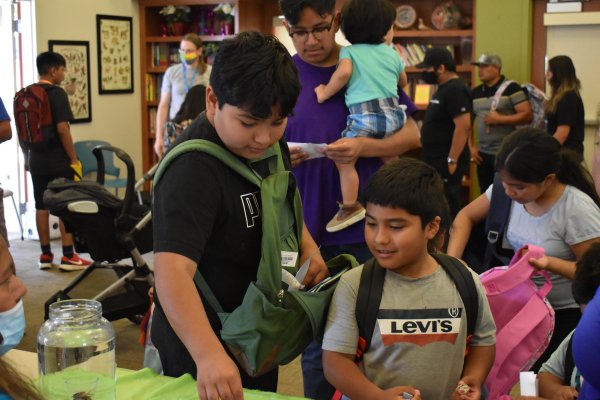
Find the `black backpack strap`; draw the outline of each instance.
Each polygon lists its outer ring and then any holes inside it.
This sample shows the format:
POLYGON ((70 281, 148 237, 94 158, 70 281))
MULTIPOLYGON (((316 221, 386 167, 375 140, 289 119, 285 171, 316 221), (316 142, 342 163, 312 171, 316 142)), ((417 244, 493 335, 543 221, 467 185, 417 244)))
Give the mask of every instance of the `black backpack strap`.
POLYGON ((359 342, 355 359, 357 365, 361 362, 364 354, 370 347, 372 337, 376 322, 381 301, 386 271, 376 263, 374 257, 365 263, 361 274, 359 287, 357 295, 355 313, 359 331, 359 342))
POLYGON ((431 253, 432 257, 437 260, 454 282, 456 287, 465 306, 466 317, 467 321, 467 339, 474 333, 479 309, 478 294, 472 274, 464 264, 454 257, 439 253, 431 253))
POLYGON ((575 361, 574 363, 572 344, 573 346, 573 334, 571 334, 567 347, 564 360, 564 370, 563 381, 564 385, 570 386, 571 379, 575 366, 575 361))
POLYGON ((491 199, 488 213, 485 225, 485 232, 487 239, 486 249, 483 264, 488 267, 491 267, 492 259, 494 257, 502 261, 503 264, 508 264, 511 254, 503 254, 497 250, 502 246, 503 236, 509 220, 512 201, 505 193, 500 175, 497 172, 494 176, 491 199))

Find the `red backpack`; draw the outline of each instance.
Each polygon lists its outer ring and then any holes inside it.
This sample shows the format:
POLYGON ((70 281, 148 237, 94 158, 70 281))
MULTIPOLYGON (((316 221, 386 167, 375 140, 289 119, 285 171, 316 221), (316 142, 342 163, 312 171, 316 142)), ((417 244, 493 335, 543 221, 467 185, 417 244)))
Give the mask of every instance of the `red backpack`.
POLYGON ((47 91, 44 87, 38 84, 32 84, 22 89, 16 93, 13 104, 14 110, 14 117, 20 145, 25 150, 43 150, 47 148, 50 141, 55 138, 53 121, 51 109, 47 91))

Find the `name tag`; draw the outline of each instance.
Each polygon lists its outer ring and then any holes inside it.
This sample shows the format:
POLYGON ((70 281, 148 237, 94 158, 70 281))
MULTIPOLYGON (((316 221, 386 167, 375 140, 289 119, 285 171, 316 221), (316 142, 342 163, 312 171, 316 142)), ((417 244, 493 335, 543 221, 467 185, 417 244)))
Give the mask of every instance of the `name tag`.
POLYGON ((281 254, 281 266, 284 267, 289 267, 294 268, 296 265, 297 260, 298 256, 298 252, 282 251, 281 254))

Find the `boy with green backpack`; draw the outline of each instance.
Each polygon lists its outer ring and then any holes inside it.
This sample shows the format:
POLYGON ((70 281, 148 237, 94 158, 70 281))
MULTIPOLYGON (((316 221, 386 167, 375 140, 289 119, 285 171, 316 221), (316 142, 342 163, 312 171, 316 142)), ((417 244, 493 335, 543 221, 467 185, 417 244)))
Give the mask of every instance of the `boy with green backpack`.
POLYGON ((206 90, 206 109, 178 139, 162 161, 155 179, 153 212, 154 232, 155 297, 156 305, 151 333, 166 375, 178 376, 188 372, 196 377, 199 397, 209 400, 242 398, 242 388, 276 391, 278 369, 268 365, 269 357, 286 361, 290 354, 280 356, 277 352, 282 345, 267 349, 273 353, 254 362, 247 351, 237 348, 236 338, 231 338, 230 322, 261 323, 262 313, 239 311, 251 301, 268 315, 271 309, 280 317, 260 327, 269 330, 302 323, 298 329, 280 334, 282 340, 292 342, 299 348, 312 340, 311 324, 320 318, 305 319, 301 309, 313 300, 321 301, 320 293, 301 295, 281 289, 281 268, 293 269, 307 262, 310 266, 302 283, 309 287, 323 280, 328 272, 316 244, 303 225, 299 198, 290 169, 289 151, 282 138, 288 116, 293 111, 300 88, 296 69, 285 47, 274 38, 255 32, 246 32, 222 43, 215 59, 209 85, 206 90))

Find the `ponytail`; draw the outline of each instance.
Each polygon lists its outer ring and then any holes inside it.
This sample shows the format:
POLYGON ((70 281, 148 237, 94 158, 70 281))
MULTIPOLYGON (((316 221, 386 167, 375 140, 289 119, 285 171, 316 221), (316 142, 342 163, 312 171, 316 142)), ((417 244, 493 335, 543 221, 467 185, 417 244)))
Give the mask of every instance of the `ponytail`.
POLYGON ((558 180, 562 183, 573 186, 585 193, 600 207, 600 199, 594 185, 593 177, 581 161, 580 156, 572 150, 563 147, 560 152, 560 166, 557 175, 558 180))

